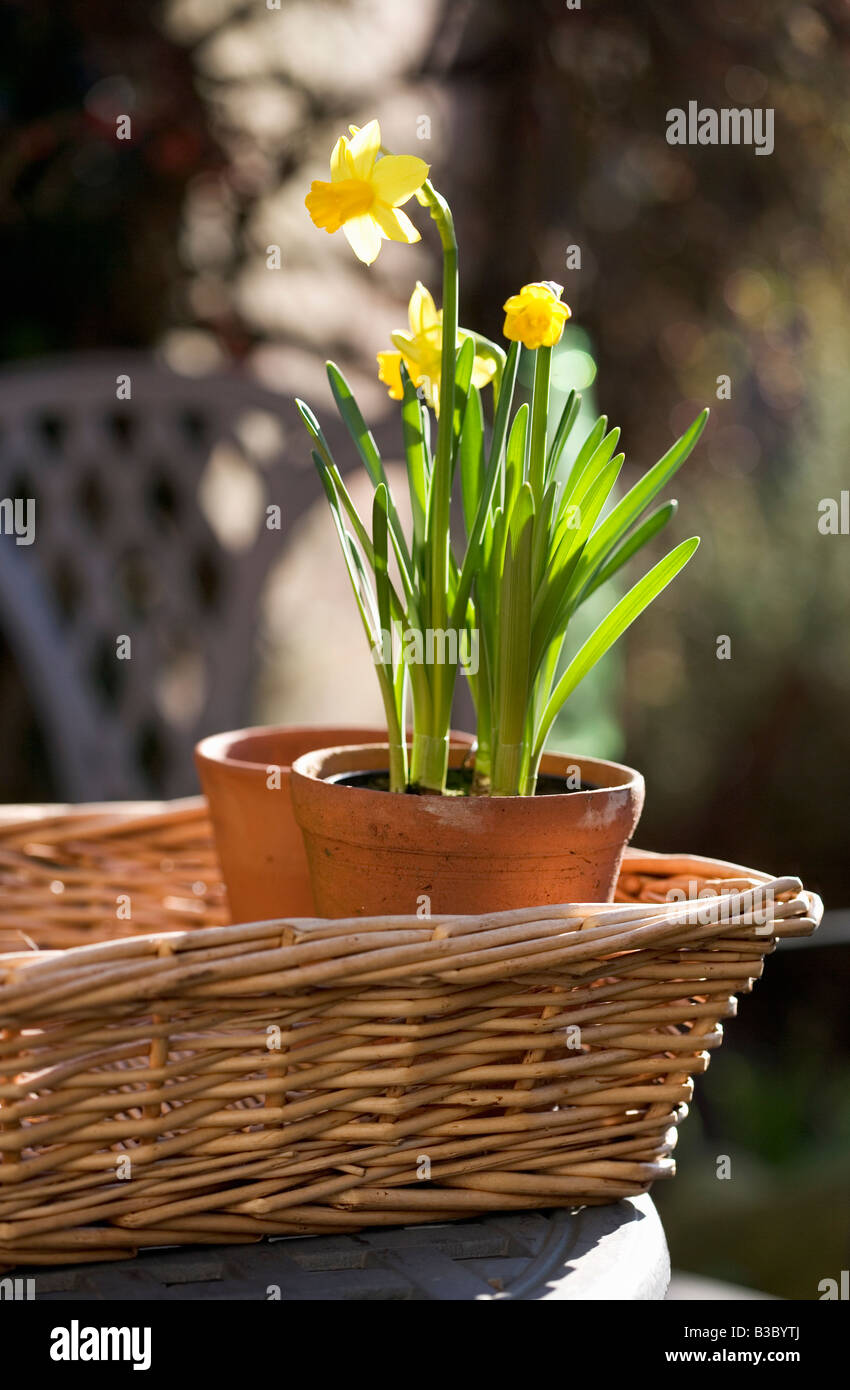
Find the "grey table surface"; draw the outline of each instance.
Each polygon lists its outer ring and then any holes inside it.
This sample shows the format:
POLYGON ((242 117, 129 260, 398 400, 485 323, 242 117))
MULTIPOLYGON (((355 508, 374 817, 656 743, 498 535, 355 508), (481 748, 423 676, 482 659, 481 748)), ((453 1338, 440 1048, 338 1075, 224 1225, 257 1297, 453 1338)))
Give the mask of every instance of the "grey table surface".
POLYGON ((39 1301, 118 1300, 446 1301, 547 1300, 663 1300, 670 1280, 669 1256, 661 1222, 648 1194, 606 1206, 546 1212, 511 1213, 447 1224, 371 1230, 355 1234, 266 1240, 256 1244, 151 1250, 124 1262, 15 1271, 34 1278, 34 1295, 39 1301))

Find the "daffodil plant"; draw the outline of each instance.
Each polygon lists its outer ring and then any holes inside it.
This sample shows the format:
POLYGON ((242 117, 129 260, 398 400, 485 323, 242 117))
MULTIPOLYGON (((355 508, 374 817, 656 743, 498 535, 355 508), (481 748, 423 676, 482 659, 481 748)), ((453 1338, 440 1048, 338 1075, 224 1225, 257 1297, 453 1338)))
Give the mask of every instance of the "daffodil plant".
POLYGON ((412 526, 406 537, 378 449, 345 379, 333 362, 327 366, 331 392, 374 489, 370 527, 360 517, 314 412, 297 402, 313 441, 313 458, 327 495, 379 680, 388 725, 391 791, 446 792, 451 711, 464 637, 477 639, 478 663, 465 667, 478 717, 474 794, 533 795, 544 747, 559 710, 585 675, 688 561, 700 542, 696 536, 677 545, 621 598, 564 666, 563 657, 570 621, 580 606, 664 527, 675 513, 675 500, 648 509, 693 449, 708 417, 705 410, 675 444, 615 505, 611 497, 625 457, 602 416, 576 448, 570 443, 581 400, 573 391, 556 422, 550 415, 550 361, 570 312, 554 282, 528 284, 504 303, 507 350, 458 324, 458 255, 451 210, 428 178, 429 166, 416 156, 394 156, 383 149, 377 120, 340 138, 331 155, 331 181, 314 181, 305 203, 315 224, 331 233, 342 229, 359 259, 371 265, 384 239, 414 243, 421 235, 401 207, 413 197, 430 213, 441 241, 443 262, 442 310, 418 281, 409 304, 409 329, 392 334, 393 347, 378 354, 379 378, 400 403, 412 526), (535 354, 531 399, 516 405, 519 348, 535 354), (462 545, 452 544, 450 509, 457 474, 466 532, 462 545), (406 633, 401 647, 386 640, 392 629, 406 633), (436 441, 432 448, 431 411, 436 418, 436 441))

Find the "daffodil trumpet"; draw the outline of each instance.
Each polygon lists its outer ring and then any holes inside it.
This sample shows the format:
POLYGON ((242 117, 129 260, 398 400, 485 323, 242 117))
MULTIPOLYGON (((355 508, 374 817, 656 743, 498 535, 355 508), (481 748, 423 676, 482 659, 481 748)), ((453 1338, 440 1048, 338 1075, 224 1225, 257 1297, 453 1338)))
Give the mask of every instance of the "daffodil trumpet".
POLYGON ((551 414, 552 361, 570 315, 561 286, 550 280, 525 284, 504 302, 506 351, 458 322, 458 252, 451 210, 416 156, 394 156, 383 148, 377 121, 338 140, 331 158, 331 181, 315 181, 305 202, 315 224, 330 232, 342 229, 359 258, 370 265, 386 239, 412 243, 420 234, 401 208, 411 197, 428 210, 440 237, 443 268, 441 309, 418 280, 408 304, 408 327, 391 334, 392 348, 378 352, 378 375, 400 407, 412 525, 406 536, 379 451, 342 372, 328 362, 328 377, 336 405, 374 488, 371 528, 361 519, 313 411, 297 402, 313 442, 312 455, 327 496, 377 674, 388 725, 390 789, 446 792, 450 716, 460 665, 469 682, 477 717, 474 795, 531 795, 553 721, 579 682, 691 558, 699 542, 696 536, 675 546, 616 601, 585 643, 564 658, 571 620, 583 603, 658 535, 676 513, 675 500, 650 508, 699 440, 708 412, 704 411, 658 462, 614 503, 614 491, 625 458, 603 415, 574 443, 581 397, 571 391, 557 420, 551 414), (532 399, 516 403, 520 352, 533 355, 532 399), (466 542, 452 541, 452 491, 458 476, 466 542), (404 644, 383 641, 385 633, 404 630, 404 644), (459 663, 458 653, 474 646, 476 661, 459 663), (430 413, 436 416, 436 447, 431 449, 430 413), (408 712, 412 712, 412 739, 407 740, 408 712))

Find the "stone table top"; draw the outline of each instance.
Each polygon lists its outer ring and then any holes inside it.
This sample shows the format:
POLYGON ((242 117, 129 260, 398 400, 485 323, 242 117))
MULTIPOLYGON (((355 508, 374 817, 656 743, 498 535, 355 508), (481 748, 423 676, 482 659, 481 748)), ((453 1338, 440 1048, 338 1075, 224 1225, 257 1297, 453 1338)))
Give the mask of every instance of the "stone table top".
POLYGON ((323 1301, 356 1300, 663 1300, 670 1280, 669 1256, 661 1222, 648 1194, 608 1205, 569 1210, 500 1214, 455 1223, 369 1230, 357 1234, 273 1239, 251 1244, 149 1250, 128 1261, 17 1271, 34 1277, 38 1301, 117 1300, 240 1300, 323 1301))

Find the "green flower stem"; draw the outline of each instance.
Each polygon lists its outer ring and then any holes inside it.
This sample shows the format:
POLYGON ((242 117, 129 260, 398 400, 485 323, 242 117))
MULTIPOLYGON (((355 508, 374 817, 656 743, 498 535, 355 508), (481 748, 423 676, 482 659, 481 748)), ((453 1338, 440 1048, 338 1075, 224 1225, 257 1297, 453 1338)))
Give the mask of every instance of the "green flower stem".
POLYGON ((404 730, 405 697, 407 682, 404 664, 400 662, 385 699, 385 709, 388 727, 390 791, 402 793, 406 790, 408 774, 407 748, 404 730))
POLYGON ((405 791, 407 783, 407 759, 405 746, 391 741, 389 747, 389 788, 391 792, 401 793, 405 791))
POLYGON ((445 735, 430 735, 414 730, 412 742, 411 759, 411 784, 416 787, 442 792, 445 788, 447 774, 449 745, 447 728, 445 735))
POLYGON ((493 767, 491 795, 517 795, 523 792, 525 780, 522 774, 523 744, 506 744, 498 742, 493 767))
MULTIPOLYGON (((451 211, 445 199, 426 180, 422 191, 439 234, 443 251, 443 278, 440 413, 426 537, 430 624, 434 631, 446 629, 448 621, 450 500, 451 496, 456 349, 458 329, 458 250, 451 211)), ((432 725, 425 735, 427 750, 421 761, 414 757, 413 780, 426 789, 438 792, 445 790, 448 761, 448 735, 455 671, 438 664, 433 668, 432 725)))
POLYGON ((532 405, 528 479, 532 489, 535 504, 538 508, 544 491, 548 414, 552 348, 543 346, 536 350, 532 405))

